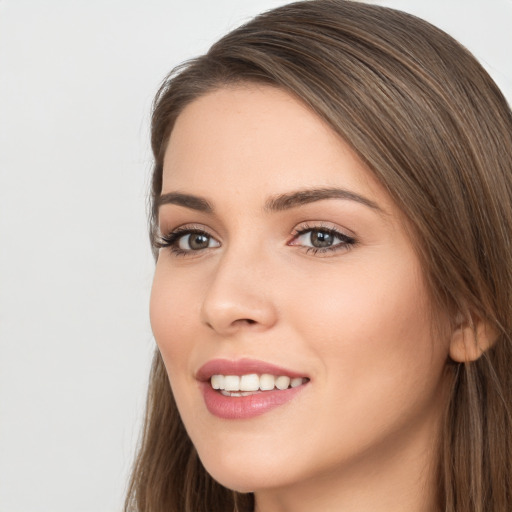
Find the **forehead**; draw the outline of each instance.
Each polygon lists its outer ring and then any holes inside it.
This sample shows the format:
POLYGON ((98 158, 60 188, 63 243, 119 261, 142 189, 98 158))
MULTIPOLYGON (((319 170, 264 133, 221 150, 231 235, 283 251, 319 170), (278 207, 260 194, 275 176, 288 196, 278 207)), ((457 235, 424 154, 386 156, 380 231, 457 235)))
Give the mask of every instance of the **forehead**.
POLYGON ((325 122, 302 102, 287 92, 273 86, 248 84, 234 87, 224 87, 200 97, 187 106, 178 117, 170 137, 164 160, 163 183, 162 193, 186 189, 200 195, 210 195, 218 191, 237 191, 250 190, 253 194, 286 193, 290 188, 327 187, 341 186, 359 190, 371 195, 382 195, 381 187, 371 172, 343 139, 325 122))

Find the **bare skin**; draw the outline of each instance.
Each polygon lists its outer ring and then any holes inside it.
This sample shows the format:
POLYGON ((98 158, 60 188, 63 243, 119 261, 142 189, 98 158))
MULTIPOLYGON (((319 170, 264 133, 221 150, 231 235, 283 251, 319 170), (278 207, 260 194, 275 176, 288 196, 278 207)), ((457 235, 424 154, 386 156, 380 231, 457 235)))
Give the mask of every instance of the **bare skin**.
POLYGON ((182 419, 204 465, 216 480, 234 490, 255 492, 257 512, 424 512, 436 510, 435 473, 436 447, 447 387, 445 367, 451 340, 433 337, 429 301, 419 262, 396 206, 353 151, 320 119, 287 93, 267 86, 248 85, 217 90, 194 101, 180 115, 171 136, 164 161, 163 194, 184 194, 200 200, 171 200, 160 206, 159 228, 171 246, 160 249, 151 298, 151 318, 154 335, 163 357, 182 419), (198 368, 216 357, 229 360, 252 358, 293 370, 310 380, 292 401, 249 419, 221 419, 208 411, 197 378, 198 368))

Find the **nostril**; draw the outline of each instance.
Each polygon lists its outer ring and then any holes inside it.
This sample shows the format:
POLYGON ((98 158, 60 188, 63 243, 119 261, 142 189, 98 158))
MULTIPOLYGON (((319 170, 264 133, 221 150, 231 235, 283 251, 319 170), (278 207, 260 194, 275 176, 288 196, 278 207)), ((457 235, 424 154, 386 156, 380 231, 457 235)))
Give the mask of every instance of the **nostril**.
MULTIPOLYGON (((255 320, 248 318, 247 319, 241 318, 242 319, 238 319, 231 323, 231 327, 235 327, 250 326, 258 324, 259 323, 255 320)), ((217 330, 214 323, 209 322, 205 322, 206 326, 213 330, 217 330)))
POLYGON ((234 323, 237 324, 243 324, 252 325, 257 323, 258 322, 252 319, 248 318, 246 319, 240 319, 235 321, 234 323))

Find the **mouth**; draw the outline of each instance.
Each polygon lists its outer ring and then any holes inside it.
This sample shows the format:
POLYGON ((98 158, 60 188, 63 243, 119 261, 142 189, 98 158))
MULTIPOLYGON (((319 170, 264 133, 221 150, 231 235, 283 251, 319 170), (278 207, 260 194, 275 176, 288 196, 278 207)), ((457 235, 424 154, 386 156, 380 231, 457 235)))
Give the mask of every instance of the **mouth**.
POLYGON ((222 419, 249 419, 263 414, 291 401, 305 389, 310 380, 306 375, 265 362, 245 359, 235 361, 218 359, 210 361, 201 367, 197 373, 196 377, 200 385, 207 410, 213 415, 222 419))

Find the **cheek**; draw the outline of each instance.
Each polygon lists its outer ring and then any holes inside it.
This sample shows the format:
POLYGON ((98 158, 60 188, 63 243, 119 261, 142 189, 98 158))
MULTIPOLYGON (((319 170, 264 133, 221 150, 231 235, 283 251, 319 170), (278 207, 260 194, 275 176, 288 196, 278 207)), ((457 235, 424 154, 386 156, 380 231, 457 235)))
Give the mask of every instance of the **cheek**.
POLYGON ((356 386, 367 389, 394 386, 398 392, 408 383, 415 385, 423 378, 423 387, 440 372, 447 355, 448 346, 433 338, 428 299, 419 269, 414 259, 402 261, 399 267, 383 259, 380 264, 364 265, 365 272, 359 272, 354 264, 342 272, 323 277, 317 276, 314 288, 298 295, 307 299, 293 302, 293 316, 304 338, 311 340, 310 347, 323 362, 325 374, 352 389, 356 386))
POLYGON ((161 257, 157 263, 150 298, 150 318, 152 329, 156 342, 163 357, 169 376, 173 377, 173 368, 180 365, 187 359, 192 345, 186 338, 185 333, 191 332, 192 326, 191 322, 192 314, 198 303, 191 292, 193 287, 181 282, 167 268, 161 257))
POLYGON ((191 362, 195 348, 191 334, 195 332, 192 319, 198 304, 197 296, 192 292, 195 288, 168 271, 164 261, 157 262, 150 298, 150 319, 154 337, 163 360, 177 406, 186 425, 193 423, 193 412, 197 410, 197 405, 194 401, 194 395, 189 391, 197 386, 193 374, 191 362))
POLYGON ((310 293, 308 300, 293 301, 293 315, 298 339, 307 340, 307 347, 312 359, 321 362, 315 379, 317 389, 321 390, 317 403, 318 417, 331 420, 316 426, 322 433, 322 438, 331 440, 332 463, 337 457, 354 455, 362 446, 368 446, 380 439, 387 439, 416 427, 422 418, 429 416, 433 421, 437 421, 441 392, 444 388, 443 372, 448 350, 447 345, 432 336, 429 303, 419 272, 414 266, 394 270, 375 266, 371 272, 358 273, 354 269, 327 281, 317 280, 315 290, 328 290, 328 293, 310 293))

